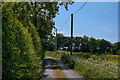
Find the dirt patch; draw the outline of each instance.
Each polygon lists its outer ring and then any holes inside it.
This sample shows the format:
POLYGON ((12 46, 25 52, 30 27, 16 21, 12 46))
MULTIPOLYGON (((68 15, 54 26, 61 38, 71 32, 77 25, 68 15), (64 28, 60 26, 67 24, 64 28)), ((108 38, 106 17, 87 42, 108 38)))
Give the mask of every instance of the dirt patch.
POLYGON ((59 65, 57 64, 56 60, 52 59, 51 60, 53 68, 53 71, 57 79, 58 78, 65 78, 65 76, 59 65))

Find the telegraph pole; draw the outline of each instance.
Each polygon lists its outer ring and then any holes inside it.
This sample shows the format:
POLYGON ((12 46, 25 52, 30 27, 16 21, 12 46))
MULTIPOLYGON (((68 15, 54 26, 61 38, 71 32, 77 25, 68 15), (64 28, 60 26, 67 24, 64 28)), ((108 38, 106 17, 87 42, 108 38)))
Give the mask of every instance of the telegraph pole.
POLYGON ((71 14, 71 54, 72 56, 72 52, 73 42, 73 14, 71 14))
POLYGON ((56 53, 57 51, 57 28, 56 30, 56 53))

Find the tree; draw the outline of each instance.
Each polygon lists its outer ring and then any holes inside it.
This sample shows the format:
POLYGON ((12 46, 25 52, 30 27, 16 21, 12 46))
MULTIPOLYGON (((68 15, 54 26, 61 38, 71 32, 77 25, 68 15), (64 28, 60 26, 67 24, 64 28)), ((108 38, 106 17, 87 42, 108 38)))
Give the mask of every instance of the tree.
POLYGON ((84 35, 81 47, 81 51, 84 52, 89 52, 89 45, 87 44, 89 44, 88 40, 89 38, 85 35, 84 35))
POLYGON ((96 53, 99 48, 98 43, 98 42, 95 38, 91 37, 89 42, 90 50, 91 53, 96 53))
POLYGON ((21 79, 29 78, 33 79, 40 78, 41 75, 42 77, 42 67, 44 55, 44 53, 42 53, 42 50, 40 42, 40 37, 38 35, 37 31, 29 19, 29 14, 27 15, 25 11, 26 8, 27 10, 27 6, 25 9, 22 8, 23 6, 29 4, 27 3, 12 3, 4 2, 2 6, 2 26, 2 40, 3 38, 2 46, 3 54, 2 58, 3 62, 2 67, 3 72, 2 73, 3 76, 1 77, 4 79, 21 79), (20 16, 20 14, 23 10, 23 16, 25 17, 20 16), (23 21, 21 20, 22 18, 23 20, 23 21))
POLYGON ((65 9, 68 10, 68 5, 70 4, 71 5, 74 3, 72 2, 59 2, 61 3, 55 2, 31 2, 30 6, 31 4, 33 8, 33 12, 34 13, 30 14, 31 20, 34 25, 37 29, 38 33, 39 31, 39 36, 41 37, 41 41, 43 42, 41 42, 44 49, 46 49, 46 47, 48 47, 46 43, 47 43, 48 37, 49 39, 48 35, 51 36, 52 34, 52 29, 54 28, 55 22, 54 23, 53 18, 55 18, 57 14, 60 14, 58 13, 59 9, 59 5, 62 6, 62 5, 65 6, 65 9))
POLYGON ((120 54, 120 42, 117 42, 113 44, 113 46, 112 50, 113 54, 120 54))

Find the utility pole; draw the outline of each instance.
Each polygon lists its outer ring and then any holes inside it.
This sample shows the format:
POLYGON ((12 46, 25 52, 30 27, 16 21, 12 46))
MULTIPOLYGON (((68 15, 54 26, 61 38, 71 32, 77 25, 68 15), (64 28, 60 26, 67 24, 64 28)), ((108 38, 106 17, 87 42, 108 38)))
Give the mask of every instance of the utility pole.
POLYGON ((73 14, 71 14, 71 54, 72 56, 72 52, 73 42, 73 14))
POLYGON ((56 30, 56 53, 57 51, 57 28, 56 30))

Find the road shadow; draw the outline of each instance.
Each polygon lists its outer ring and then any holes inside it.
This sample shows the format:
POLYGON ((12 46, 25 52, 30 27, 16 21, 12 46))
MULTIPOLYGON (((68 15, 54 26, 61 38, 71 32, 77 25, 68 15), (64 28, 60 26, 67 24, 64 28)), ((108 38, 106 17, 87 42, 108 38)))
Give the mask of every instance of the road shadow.
POLYGON ((57 64, 60 66, 61 70, 71 70, 60 60, 58 60, 56 59, 57 64))
POLYGON ((45 59, 44 62, 44 66, 43 70, 48 69, 52 69, 52 66, 51 65, 53 64, 49 63, 51 59, 45 59))
POLYGON ((48 79, 49 75, 44 73, 47 73, 45 72, 48 68, 48 70, 52 70, 52 66, 50 65, 52 65, 50 61, 50 59, 45 59, 44 62, 43 74, 41 78, 39 79, 41 80, 42 78, 42 80, 46 79, 44 80, 48 79))

